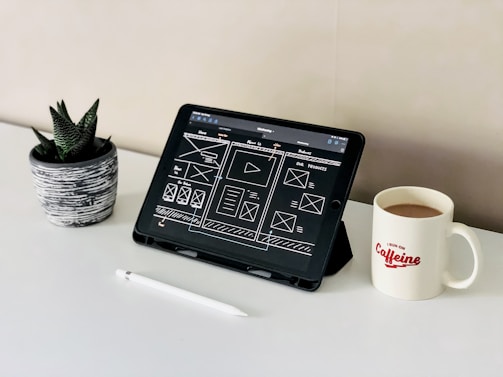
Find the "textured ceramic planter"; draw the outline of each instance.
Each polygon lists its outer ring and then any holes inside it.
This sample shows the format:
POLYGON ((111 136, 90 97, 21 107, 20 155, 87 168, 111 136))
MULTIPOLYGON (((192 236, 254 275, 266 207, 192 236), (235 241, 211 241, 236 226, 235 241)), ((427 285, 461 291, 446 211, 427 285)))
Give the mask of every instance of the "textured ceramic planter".
POLYGON ((89 225, 102 221, 111 215, 115 204, 118 178, 118 167, 117 152, 115 144, 111 143, 111 149, 104 155, 87 161, 71 163, 51 163, 38 160, 36 151, 32 149, 29 156, 34 184, 37 196, 50 222, 60 226, 76 227, 89 225))

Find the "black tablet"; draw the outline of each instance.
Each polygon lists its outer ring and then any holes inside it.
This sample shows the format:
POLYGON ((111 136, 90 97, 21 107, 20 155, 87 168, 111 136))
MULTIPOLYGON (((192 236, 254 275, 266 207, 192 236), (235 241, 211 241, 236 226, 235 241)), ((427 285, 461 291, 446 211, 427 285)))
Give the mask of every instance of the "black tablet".
POLYGON ((184 105, 179 111, 137 220, 133 234, 136 242, 307 290, 318 288, 329 263, 338 252, 335 246, 343 212, 364 146, 364 136, 356 132, 194 105, 184 105))

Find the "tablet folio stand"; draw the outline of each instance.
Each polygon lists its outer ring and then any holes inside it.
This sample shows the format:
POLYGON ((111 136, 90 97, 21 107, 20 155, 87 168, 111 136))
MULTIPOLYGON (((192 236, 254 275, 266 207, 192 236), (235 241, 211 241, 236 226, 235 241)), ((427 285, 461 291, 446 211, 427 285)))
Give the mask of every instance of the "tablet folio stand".
MULTIPOLYGON (((142 235, 135 231, 133 231, 133 238, 135 242, 165 251, 169 250, 183 256, 199 260, 220 266, 224 265, 228 268, 241 272, 247 272, 255 276, 271 280, 288 285, 292 285, 293 281, 276 274, 266 275, 255 272, 258 270, 250 270, 246 264, 232 263, 226 260, 186 249, 181 249, 169 243, 156 240, 153 238, 142 235)), ((325 276, 334 275, 351 260, 353 256, 344 221, 340 220, 334 244, 324 274, 325 276)), ((310 290, 310 284, 301 281, 296 284, 301 288, 310 290)))
POLYGON ((340 221, 339 227, 337 233, 333 249, 331 250, 331 254, 325 272, 325 276, 334 274, 340 270, 353 256, 345 225, 343 221, 340 221))
POLYGON ((179 111, 135 226, 133 238, 137 243, 312 292, 319 287, 323 277, 337 273, 353 256, 342 216, 364 145, 364 136, 356 132, 193 105, 184 105, 179 111))

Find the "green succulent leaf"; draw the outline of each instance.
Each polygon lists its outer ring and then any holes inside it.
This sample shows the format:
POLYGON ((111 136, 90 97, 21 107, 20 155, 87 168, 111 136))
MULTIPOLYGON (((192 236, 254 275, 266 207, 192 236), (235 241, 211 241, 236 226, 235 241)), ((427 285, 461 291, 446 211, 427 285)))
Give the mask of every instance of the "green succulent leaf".
POLYGON ((31 127, 39 141, 42 146, 43 147, 49 146, 48 145, 52 142, 48 139, 37 130, 33 127, 31 127))
POLYGON ((104 154, 110 143, 111 136, 110 136, 99 145, 97 147, 95 151, 95 154, 98 155, 104 154))
POLYGON ((97 117, 95 117, 93 122, 88 127, 84 129, 80 136, 80 138, 77 143, 75 143, 67 153, 68 159, 74 160, 81 155, 85 155, 92 150, 92 148, 94 141, 97 124, 97 117))
POLYGON ((50 140, 48 139, 38 131, 32 127, 32 129, 40 142, 40 145, 35 146, 35 150, 42 158, 58 160, 57 150, 55 145, 54 140, 50 140))
POLYGON ((70 122, 73 123, 73 122, 68 112, 65 104, 63 100, 62 100, 60 104, 58 101, 57 106, 57 110, 59 114, 65 118, 70 122))
POLYGON ((50 107, 50 110, 53 121, 54 129, 54 139, 59 156, 62 161, 65 161, 67 155, 74 145, 78 143, 81 136, 80 133, 73 123, 69 121, 58 113, 53 107, 50 107))
POLYGON ((84 129, 85 129, 92 125, 93 123, 97 121, 97 112, 99 104, 99 99, 97 99, 91 107, 84 115, 77 125, 77 127, 82 133, 84 129))

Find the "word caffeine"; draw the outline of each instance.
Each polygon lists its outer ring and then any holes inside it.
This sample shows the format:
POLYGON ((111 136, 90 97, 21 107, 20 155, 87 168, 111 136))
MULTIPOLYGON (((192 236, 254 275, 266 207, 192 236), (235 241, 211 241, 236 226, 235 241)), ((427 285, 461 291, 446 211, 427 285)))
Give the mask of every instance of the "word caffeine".
POLYGON ((384 249, 380 243, 376 243, 376 252, 380 255, 385 258, 385 266, 389 268, 405 267, 410 266, 414 266, 419 265, 421 261, 419 256, 414 257, 406 255, 406 253, 399 254, 395 253, 395 251, 390 248, 384 249))

